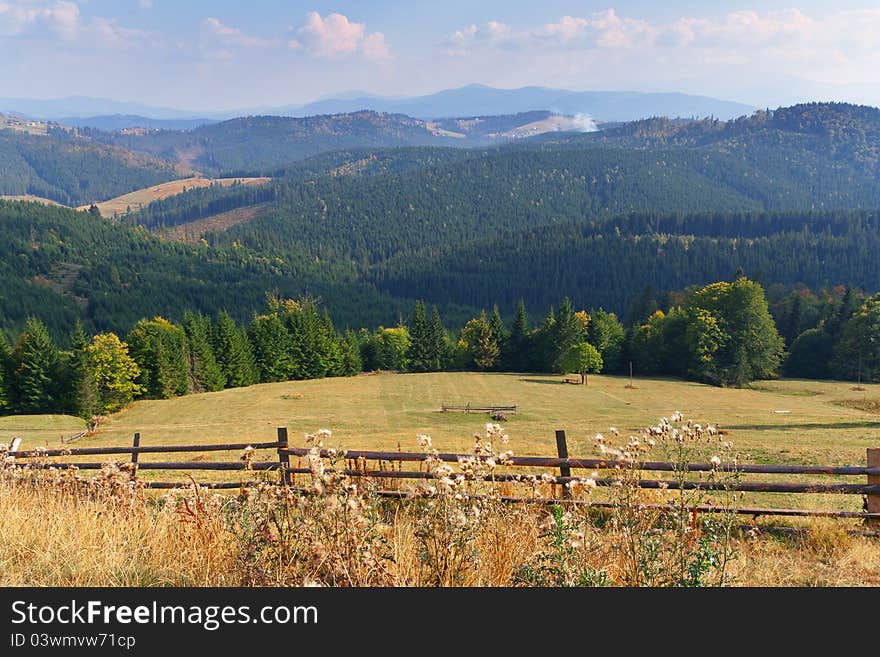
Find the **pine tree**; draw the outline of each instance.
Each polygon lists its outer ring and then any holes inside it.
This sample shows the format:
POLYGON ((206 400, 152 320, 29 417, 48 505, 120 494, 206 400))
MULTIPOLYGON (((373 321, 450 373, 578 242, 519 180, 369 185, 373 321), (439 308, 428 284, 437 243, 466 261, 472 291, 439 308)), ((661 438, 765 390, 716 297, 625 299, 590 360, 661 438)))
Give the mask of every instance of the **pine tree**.
POLYGON ((10 398, 8 385, 10 378, 9 374, 11 354, 11 350, 4 334, 0 330, 0 413, 5 412, 9 407, 10 398))
POLYGON ((556 316, 553 306, 551 306, 541 326, 535 336, 535 351, 536 369, 543 371, 553 371, 555 366, 556 352, 557 323, 556 316))
POLYGON ((792 300, 791 307, 785 319, 785 323, 781 332, 786 341, 787 346, 791 346, 794 341, 800 333, 800 327, 803 317, 803 303, 801 295, 795 291, 792 295, 792 300))
POLYGON ((349 330, 345 334, 340 340, 339 345, 342 358, 342 366, 340 376, 353 376, 359 373, 363 370, 359 341, 357 336, 354 332, 349 330))
POLYGON ((328 367, 325 340, 326 330, 323 326, 314 303, 310 301, 296 302, 296 307, 285 314, 285 323, 290 335, 290 346, 293 364, 293 378, 300 379, 313 379, 326 377, 328 367))
POLYGON ((245 333, 239 329, 230 314, 222 310, 218 315, 214 331, 213 340, 214 353, 224 377, 226 388, 243 387, 251 385, 257 382, 256 368, 250 343, 245 333))
POLYGON ((427 372, 433 370, 431 337, 424 302, 416 301, 408 330, 411 341, 408 356, 410 370, 414 372, 427 372))
POLYGON ((99 404, 98 393, 88 371, 88 358, 87 349, 90 343, 81 322, 77 318, 70 338, 71 350, 63 356, 63 406, 68 413, 89 419, 99 411, 99 404))
POLYGON ((290 351, 290 335, 281 318, 276 314, 258 316, 252 321, 248 329, 248 335, 253 349, 254 359, 259 375, 260 383, 284 381, 293 378, 294 367, 290 351))
POLYGON ((60 373, 60 355, 45 326, 40 320, 32 317, 27 320, 24 331, 20 334, 11 358, 12 372, 11 390, 12 404, 16 411, 24 413, 47 413, 60 411, 62 401, 58 384, 60 373))
POLYGON ((504 355, 505 366, 507 370, 522 372, 533 369, 533 363, 531 331, 524 301, 520 298, 509 335, 506 351, 504 355))
POLYGON ((323 357, 325 376, 335 377, 344 375, 343 356, 339 337, 334 326, 328 310, 325 307, 322 317, 320 326, 321 330, 319 343, 321 352, 323 357))
POLYGON ((451 357, 448 337, 439 313, 438 307, 434 304, 430 322, 428 326, 429 343, 430 347, 428 354, 429 371, 439 371, 443 370, 447 367, 451 357))
POLYGON ((497 362, 493 369, 500 369, 504 367, 505 361, 505 357, 508 346, 508 334, 505 326, 500 314, 497 304, 494 304, 492 313, 489 317, 489 326, 494 339, 498 346, 499 350, 499 357, 497 362))
POLYGON ((559 371, 563 360, 573 346, 585 338, 583 325, 578 319, 571 301, 566 297, 563 301, 556 316, 553 340, 553 359, 552 363, 554 371, 559 371))
POLYGON ((224 383, 223 373, 215 357, 211 343, 211 323, 209 319, 200 313, 196 315, 189 311, 185 311, 183 321, 183 327, 186 337, 191 387, 194 392, 209 392, 222 390, 224 383))

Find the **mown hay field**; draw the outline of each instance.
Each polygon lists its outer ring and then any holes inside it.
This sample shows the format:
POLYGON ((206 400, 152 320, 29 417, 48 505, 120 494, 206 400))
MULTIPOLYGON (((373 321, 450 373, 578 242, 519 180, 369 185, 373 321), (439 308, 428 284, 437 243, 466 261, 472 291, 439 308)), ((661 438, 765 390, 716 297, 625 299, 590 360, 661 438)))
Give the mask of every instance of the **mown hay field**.
MULTIPOLYGON (((866 447, 880 447, 880 385, 867 385, 856 391, 853 383, 797 380, 759 381, 749 389, 726 389, 671 379, 636 379, 632 390, 624 377, 590 376, 588 386, 562 384, 559 376, 531 374, 461 373, 404 374, 378 373, 347 378, 275 383, 165 400, 140 401, 103 422, 96 436, 79 441, 78 446, 130 445, 133 433, 140 432, 143 444, 171 444, 272 441, 277 427, 289 427, 292 445, 300 444, 303 434, 325 427, 333 431, 333 444, 352 449, 417 451, 416 434, 431 434, 435 446, 442 451, 469 450, 474 432, 481 430, 488 417, 480 413, 440 412, 442 404, 515 405, 519 408, 504 424, 516 454, 551 455, 555 453, 554 429, 565 429, 572 456, 593 455, 593 436, 614 426, 625 434, 653 424, 677 410, 695 422, 716 424, 733 442, 743 462, 840 465, 864 463, 866 447)), ((84 425, 72 417, 0 417, 0 440, 19 434, 29 445, 59 446, 61 435, 76 434, 84 425)))
MULTIPOLYGON (((230 186, 236 182, 249 186, 260 185, 269 182, 271 178, 229 178, 215 179, 199 177, 174 180, 131 192, 96 204, 103 217, 112 217, 117 214, 125 214, 129 209, 135 211, 150 204, 151 202, 179 194, 186 190, 209 186, 214 183, 218 183, 224 186, 230 186)), ((90 207, 86 205, 77 209, 85 210, 90 207)))

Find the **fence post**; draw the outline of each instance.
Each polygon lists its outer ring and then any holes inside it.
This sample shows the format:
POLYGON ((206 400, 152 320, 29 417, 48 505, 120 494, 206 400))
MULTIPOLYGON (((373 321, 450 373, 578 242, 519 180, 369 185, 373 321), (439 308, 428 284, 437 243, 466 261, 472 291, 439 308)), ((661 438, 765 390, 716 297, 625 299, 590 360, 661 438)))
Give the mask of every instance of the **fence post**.
POLYGON ((286 426, 277 428, 278 448, 278 454, 281 472, 281 482, 283 486, 291 486, 291 479, 289 470, 290 466, 290 459, 289 454, 285 451, 288 447, 288 434, 286 426))
MULTIPOLYGON (((867 467, 872 468, 880 468, 880 448, 867 448, 867 467)), ((880 494, 870 494, 866 496, 867 503, 866 508, 867 513, 880 513, 880 494)), ((868 484, 880 484, 880 475, 868 475, 868 484)), ((874 519, 869 519, 868 524, 875 528, 880 527, 880 520, 874 519)))
MULTIPOLYGON (((139 454, 138 452, 132 452, 131 457, 131 466, 130 477, 132 481, 135 481, 137 477, 138 462, 139 454)), ((138 448, 140 445, 140 434, 135 432, 133 440, 133 447, 138 448)))
MULTIPOLYGON (((568 452, 565 430, 558 430, 555 432, 556 438, 557 451, 559 459, 568 459, 568 452)), ((560 476, 565 477, 571 477, 571 468, 567 465, 562 465, 560 468, 560 476)), ((563 483, 563 497, 568 498, 571 496, 570 488, 563 483)))

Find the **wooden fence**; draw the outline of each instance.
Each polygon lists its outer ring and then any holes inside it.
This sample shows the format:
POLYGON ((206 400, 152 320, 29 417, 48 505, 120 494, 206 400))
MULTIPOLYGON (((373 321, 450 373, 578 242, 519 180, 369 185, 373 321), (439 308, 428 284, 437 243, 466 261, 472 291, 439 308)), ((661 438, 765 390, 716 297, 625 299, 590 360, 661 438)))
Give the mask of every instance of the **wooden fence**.
MULTIPOLYGON (((302 466, 301 459, 309 454, 309 449, 289 447, 287 428, 278 428, 275 442, 158 446, 142 446, 139 433, 134 434, 133 446, 19 450, 15 442, 7 455, 15 458, 15 465, 45 467, 75 467, 84 470, 100 470, 106 463, 50 460, 71 456, 110 455, 129 455, 133 479, 139 470, 180 471, 279 471, 278 485, 295 486, 295 475, 310 474, 310 468, 302 466), (256 454, 264 450, 274 450, 275 460, 225 461, 139 461, 140 454, 164 454, 242 451, 251 447, 256 454), (291 465, 292 455, 301 462, 291 465)), ((861 519, 873 527, 880 527, 880 448, 867 449, 866 465, 853 466, 739 464, 718 466, 708 463, 688 463, 685 470, 690 473, 717 471, 735 472, 740 475, 799 475, 868 477, 865 483, 793 482, 739 480, 723 482, 687 479, 638 479, 638 486, 648 489, 692 489, 771 493, 831 493, 864 496, 863 511, 743 507, 733 509, 711 506, 692 507, 694 511, 704 513, 734 512, 741 515, 828 517, 861 519)), ((566 484, 586 478, 572 475, 573 468, 594 471, 610 470, 619 466, 614 461, 592 458, 572 458, 568 456, 565 431, 556 431, 557 457, 514 456, 505 462, 505 469, 524 468, 545 471, 541 482, 562 488, 562 498, 502 497, 506 502, 530 502, 546 504, 584 504, 600 508, 613 506, 610 502, 571 499, 566 484)), ((346 450, 341 460, 346 466, 343 470, 348 476, 374 478, 389 482, 393 480, 426 480, 437 476, 421 467, 425 459, 425 453, 346 450), (404 469, 403 463, 419 463, 419 469, 404 469)), ((681 473, 682 465, 668 462, 645 461, 631 466, 640 472, 681 473)), ((481 478, 492 483, 515 483, 524 481, 524 475, 511 472, 498 472, 481 478)), ((183 488, 187 483, 140 480, 144 487, 154 489, 183 488)), ((440 452, 434 457, 447 463, 456 463, 473 455, 440 452)), ((215 489, 234 489, 250 483, 237 482, 207 482, 201 485, 215 489)), ((415 494, 405 490, 383 490, 378 493, 386 497, 404 498, 415 494)), ((594 479, 597 486, 613 486, 619 477, 601 476, 594 479)), ((673 509, 671 505, 656 504, 644 506, 673 509)), ((326 448, 320 452, 325 458, 332 455, 326 448)))
POLYGON ((460 411, 468 414, 472 412, 483 412, 491 414, 502 412, 516 414, 517 410, 517 405, 473 405, 469 402, 465 405, 452 405, 442 404, 441 408, 442 412, 455 411, 460 411))

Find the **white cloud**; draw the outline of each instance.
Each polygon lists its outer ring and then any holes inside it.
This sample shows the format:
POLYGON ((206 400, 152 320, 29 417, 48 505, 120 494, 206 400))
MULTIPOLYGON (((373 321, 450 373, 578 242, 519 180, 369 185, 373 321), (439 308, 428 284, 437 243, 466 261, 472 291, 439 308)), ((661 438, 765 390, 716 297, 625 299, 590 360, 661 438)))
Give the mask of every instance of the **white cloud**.
POLYGON ((380 32, 373 32, 365 37, 360 47, 366 59, 377 62, 389 61, 392 57, 389 45, 386 43, 384 35, 380 32))
POLYGON ((276 40, 251 36, 246 34, 239 29, 225 25, 218 19, 214 17, 208 17, 202 23, 203 30, 210 37, 215 39, 228 47, 241 47, 245 48, 270 46, 279 44, 280 42, 276 40))
POLYGON ((42 32, 49 32, 70 40, 75 37, 81 26, 79 7, 76 3, 63 0, 50 5, 35 6, 30 4, 24 6, 20 3, 13 4, 5 2, 0 2, 0 36, 16 36, 42 32))
POLYGON ((762 49, 777 53, 804 56, 812 49, 835 48, 842 52, 862 50, 875 53, 880 49, 876 35, 880 32, 880 8, 835 13, 822 18, 812 18, 796 8, 762 13, 751 10, 734 11, 717 19, 685 17, 666 23, 651 23, 642 19, 619 15, 613 8, 586 17, 564 16, 556 22, 514 31, 508 26, 492 21, 483 26, 472 25, 455 31, 442 44, 446 49, 466 51, 476 48, 499 47, 526 49, 552 49, 575 50, 589 49, 622 50, 660 48, 740 51, 762 49))
POLYGON ((592 14, 589 18, 570 16, 564 16, 555 22, 515 32, 509 25, 492 20, 481 27, 472 25, 454 32, 444 43, 447 48, 468 49, 472 47, 541 48, 622 48, 639 47, 654 37, 651 26, 643 20, 618 16, 614 8, 592 14))
POLYGON ((18 3, 0 2, 0 36, 42 39, 47 39, 56 44, 61 43, 76 47, 91 48, 104 46, 125 47, 139 44, 147 35, 143 31, 120 26, 115 20, 102 17, 95 17, 88 21, 83 18, 78 4, 69 0, 60 0, 54 3, 18 3))
POLYGON ((289 41, 289 48, 303 51, 314 57, 326 59, 339 59, 359 54, 370 61, 388 61, 392 57, 390 48, 381 32, 366 33, 366 24, 350 21, 345 15, 333 13, 323 17, 317 12, 308 12, 305 24, 296 31, 296 38, 289 41))

